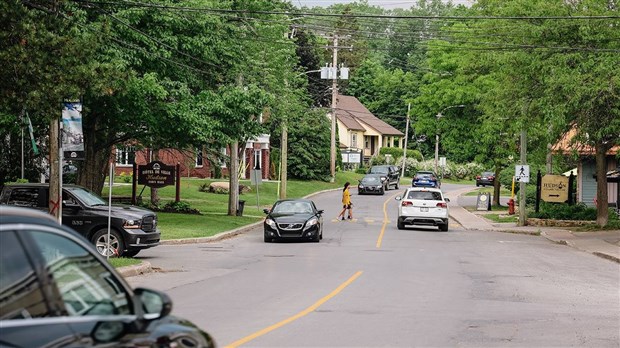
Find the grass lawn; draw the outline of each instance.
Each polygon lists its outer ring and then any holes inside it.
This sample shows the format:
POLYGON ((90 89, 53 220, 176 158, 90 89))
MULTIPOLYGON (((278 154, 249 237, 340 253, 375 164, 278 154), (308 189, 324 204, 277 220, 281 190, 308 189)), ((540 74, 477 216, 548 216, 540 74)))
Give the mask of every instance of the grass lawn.
POLYGON ((519 216, 515 214, 516 215, 507 215, 506 211, 501 213, 490 213, 480 215, 487 219, 497 223, 510 223, 517 222, 519 216))
MULTIPOLYGON (((245 225, 262 220, 265 215, 262 210, 271 206, 279 198, 278 182, 272 181, 264 181, 260 186, 253 185, 247 180, 241 180, 240 184, 251 187, 251 192, 240 195, 240 199, 245 201, 243 216, 228 216, 228 195, 198 191, 200 187, 215 181, 228 181, 224 179, 219 180, 209 179, 181 178, 181 201, 189 203, 191 207, 199 210, 202 215, 180 214, 158 212, 158 224, 162 234, 162 240, 202 237, 207 237, 245 225)), ((352 185, 356 185, 363 175, 352 172, 338 172, 334 183, 319 181, 309 181, 287 180, 287 198, 300 198, 312 193, 324 190, 342 188, 345 182, 349 181, 352 185)), ((168 202, 174 201, 175 193, 174 185, 158 189, 162 206, 168 202)), ((115 183, 112 190, 113 196, 131 196, 131 184, 121 183, 115 183)), ((142 196, 143 201, 150 200, 151 189, 147 187, 142 191, 143 187, 139 186, 137 194, 142 196)), ((107 199, 109 186, 106 184, 102 193, 103 198, 107 199)))
MULTIPOLYGON (((494 188, 492 187, 481 187, 469 192, 464 195, 467 196, 476 196, 480 193, 488 193, 493 194, 494 188)), ((511 195, 511 191, 506 189, 502 187, 501 189, 500 187, 500 196, 507 196, 509 197, 511 195)))
POLYGON ((136 265, 141 263, 141 260, 139 260, 132 258, 128 258, 122 257, 120 258, 112 258, 108 259, 108 262, 115 268, 123 267, 127 266, 136 265))

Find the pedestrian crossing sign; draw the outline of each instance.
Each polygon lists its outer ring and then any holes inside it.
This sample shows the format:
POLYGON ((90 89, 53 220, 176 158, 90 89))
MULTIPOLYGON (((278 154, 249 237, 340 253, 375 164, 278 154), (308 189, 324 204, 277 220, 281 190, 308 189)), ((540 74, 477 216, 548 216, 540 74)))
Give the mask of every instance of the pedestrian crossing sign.
POLYGON ((516 165, 515 168, 515 179, 518 183, 519 182, 529 183, 530 171, 529 165, 516 165))

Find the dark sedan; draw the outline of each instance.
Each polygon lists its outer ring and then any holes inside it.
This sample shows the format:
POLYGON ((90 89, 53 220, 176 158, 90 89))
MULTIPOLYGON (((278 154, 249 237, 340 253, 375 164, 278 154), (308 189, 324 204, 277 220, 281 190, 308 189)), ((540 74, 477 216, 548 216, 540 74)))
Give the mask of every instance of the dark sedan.
POLYGON ((381 175, 373 174, 367 174, 359 181, 358 188, 358 194, 379 194, 383 195, 385 192, 384 185, 381 179, 381 175))
POLYGON ((481 175, 477 175, 476 178, 476 185, 477 187, 482 185, 483 187, 487 185, 492 186, 493 186, 495 178, 495 176, 493 172, 482 172, 481 175))
POLYGON ((313 201, 306 199, 286 199, 275 202, 271 209, 263 209, 267 216, 264 222, 264 242, 289 239, 308 240, 315 242, 319 242, 323 237, 322 231, 323 221, 322 215, 324 211, 317 209, 313 201))

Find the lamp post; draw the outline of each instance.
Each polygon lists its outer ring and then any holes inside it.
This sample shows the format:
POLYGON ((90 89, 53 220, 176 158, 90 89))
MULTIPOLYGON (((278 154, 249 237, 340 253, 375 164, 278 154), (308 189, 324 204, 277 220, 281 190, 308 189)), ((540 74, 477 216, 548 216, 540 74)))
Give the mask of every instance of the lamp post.
POLYGON ((435 173, 438 173, 438 168, 439 146, 439 137, 438 126, 438 122, 441 117, 443 117, 443 112, 449 109, 454 108, 461 107, 465 107, 465 105, 460 104, 462 105, 455 105, 449 106, 443 109, 437 113, 436 118, 437 121, 436 126, 436 137, 435 148, 434 165, 434 169, 435 173))

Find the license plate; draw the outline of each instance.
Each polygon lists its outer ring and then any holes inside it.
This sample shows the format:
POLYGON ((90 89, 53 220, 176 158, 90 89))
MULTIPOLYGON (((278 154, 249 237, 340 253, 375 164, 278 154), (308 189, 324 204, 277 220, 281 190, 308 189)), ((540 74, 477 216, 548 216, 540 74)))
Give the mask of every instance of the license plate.
POLYGON ((429 208, 427 207, 421 207, 420 210, 422 212, 428 212, 429 210, 429 208))

